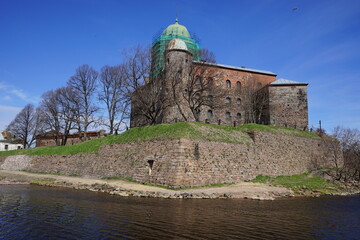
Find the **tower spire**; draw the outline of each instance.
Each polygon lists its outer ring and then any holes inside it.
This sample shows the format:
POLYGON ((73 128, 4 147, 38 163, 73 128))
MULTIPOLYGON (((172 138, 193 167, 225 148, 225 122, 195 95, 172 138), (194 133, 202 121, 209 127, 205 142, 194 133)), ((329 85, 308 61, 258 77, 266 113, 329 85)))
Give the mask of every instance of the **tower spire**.
POLYGON ((175 23, 178 24, 178 4, 176 7, 176 18, 175 23))

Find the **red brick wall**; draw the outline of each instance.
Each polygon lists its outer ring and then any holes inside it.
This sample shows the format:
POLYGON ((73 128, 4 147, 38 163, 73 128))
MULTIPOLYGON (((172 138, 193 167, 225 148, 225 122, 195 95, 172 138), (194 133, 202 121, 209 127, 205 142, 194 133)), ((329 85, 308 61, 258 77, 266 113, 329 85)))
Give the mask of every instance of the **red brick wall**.
POLYGON ((209 68, 213 68, 217 70, 215 71, 220 73, 218 74, 221 75, 223 83, 224 88, 225 86, 225 82, 226 80, 230 80, 231 84, 231 89, 235 89, 236 87, 236 81, 240 81, 243 87, 246 83, 246 78, 250 76, 257 82, 261 83, 262 87, 276 80, 276 75, 270 75, 259 73, 244 71, 239 70, 235 69, 229 69, 216 66, 213 66, 209 68))

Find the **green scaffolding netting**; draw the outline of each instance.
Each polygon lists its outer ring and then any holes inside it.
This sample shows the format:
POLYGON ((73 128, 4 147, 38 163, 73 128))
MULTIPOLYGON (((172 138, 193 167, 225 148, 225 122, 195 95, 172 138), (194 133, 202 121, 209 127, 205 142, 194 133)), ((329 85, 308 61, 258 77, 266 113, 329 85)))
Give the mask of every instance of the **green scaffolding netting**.
POLYGON ((186 36, 172 34, 168 35, 163 35, 163 34, 155 40, 152 45, 152 73, 152 77, 155 77, 164 70, 165 61, 165 57, 164 55, 165 51, 167 48, 170 41, 175 38, 178 38, 184 41, 188 49, 192 54, 193 56, 193 60, 197 61, 200 60, 200 49, 199 44, 195 42, 196 41, 191 38, 185 37, 186 36))

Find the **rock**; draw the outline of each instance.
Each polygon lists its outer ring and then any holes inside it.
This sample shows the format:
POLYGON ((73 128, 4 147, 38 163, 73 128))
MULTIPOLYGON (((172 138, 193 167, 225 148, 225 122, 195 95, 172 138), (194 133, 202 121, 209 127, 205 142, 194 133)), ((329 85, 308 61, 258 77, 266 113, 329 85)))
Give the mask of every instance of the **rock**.
POLYGON ((126 197, 131 195, 127 192, 123 191, 120 192, 118 192, 117 195, 126 197))
POLYGON ((191 194, 184 192, 186 193, 182 193, 179 195, 183 198, 190 198, 191 196, 191 194))
POLYGON ((226 198, 231 198, 232 195, 227 193, 225 193, 222 195, 226 198))
POLYGON ((261 200, 259 201, 268 200, 275 200, 275 198, 268 196, 254 196, 256 197, 251 197, 252 200, 261 200))

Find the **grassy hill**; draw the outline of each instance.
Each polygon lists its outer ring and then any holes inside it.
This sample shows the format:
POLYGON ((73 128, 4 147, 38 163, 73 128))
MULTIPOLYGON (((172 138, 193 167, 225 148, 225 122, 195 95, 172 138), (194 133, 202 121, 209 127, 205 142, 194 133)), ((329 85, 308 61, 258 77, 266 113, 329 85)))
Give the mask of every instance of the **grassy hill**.
POLYGON ((250 131, 264 131, 278 134, 310 138, 318 138, 318 136, 314 133, 288 128, 262 125, 252 124, 245 124, 237 127, 209 124, 194 122, 179 122, 181 123, 169 124, 162 124, 151 126, 133 128, 118 135, 114 135, 87 141, 79 144, 66 146, 41 147, 35 148, 0 152, 0 156, 21 155, 60 155, 84 153, 93 153, 97 152, 100 146, 105 145, 156 140, 176 139, 183 138, 194 140, 214 141, 241 144, 250 144, 252 141, 247 132, 250 131))

